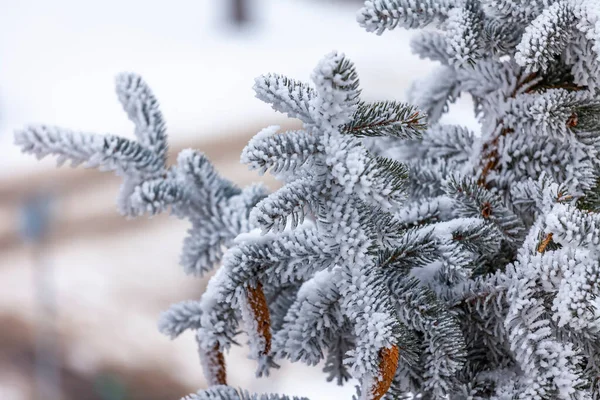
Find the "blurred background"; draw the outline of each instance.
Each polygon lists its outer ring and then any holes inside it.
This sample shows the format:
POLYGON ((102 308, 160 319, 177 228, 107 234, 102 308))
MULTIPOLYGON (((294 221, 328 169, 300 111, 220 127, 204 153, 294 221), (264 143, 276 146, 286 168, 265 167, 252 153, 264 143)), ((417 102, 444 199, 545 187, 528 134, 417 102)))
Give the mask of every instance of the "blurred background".
MULTIPOLYGON (((120 71, 136 71, 148 81, 161 104, 169 129, 172 160, 181 148, 199 148, 208 154, 222 174, 243 186, 260 178, 239 164, 239 154, 250 137, 263 127, 274 124, 292 128, 300 124, 274 112, 252 95, 253 78, 266 72, 276 72, 307 81, 319 58, 334 49, 342 51, 356 63, 365 100, 403 99, 411 81, 426 75, 434 65, 410 55, 409 32, 395 30, 380 37, 364 32, 354 20, 361 1, 289 0, 52 0, 0 0, 0 225, 0 400, 176 400, 205 386, 191 332, 172 342, 156 330, 157 317, 172 303, 201 296, 207 280, 186 277, 178 265, 178 255, 187 223, 165 216, 127 220, 118 215, 115 204, 119 181, 115 176, 85 169, 55 168, 55 160, 36 161, 34 157, 22 155, 13 144, 12 130, 30 123, 52 124, 85 131, 133 136, 133 130, 114 94, 113 78, 120 71)), ((348 399, 354 391, 352 382, 342 388, 327 382, 320 368, 286 364, 270 378, 254 379, 254 363, 246 358, 246 349, 238 348, 227 355, 229 384, 259 392, 282 392, 318 399, 348 399)), ((468 102, 459 101, 451 123, 470 119, 468 102)), ((273 189, 277 183, 262 177, 273 189)))

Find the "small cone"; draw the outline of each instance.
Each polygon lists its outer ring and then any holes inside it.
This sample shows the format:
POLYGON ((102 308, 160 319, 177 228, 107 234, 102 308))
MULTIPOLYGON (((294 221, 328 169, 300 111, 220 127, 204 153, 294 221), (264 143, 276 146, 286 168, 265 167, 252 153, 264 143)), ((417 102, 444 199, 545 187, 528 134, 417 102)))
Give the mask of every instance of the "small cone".
POLYGON ((208 381, 209 386, 222 385, 227 385, 225 360, 223 353, 220 349, 218 342, 214 347, 206 351, 200 350, 201 359, 204 369, 204 374, 208 381))
POLYGON ((258 333, 264 340, 264 348, 262 351, 262 355, 268 355, 271 350, 271 345, 272 337, 270 325, 270 314, 261 282, 258 282, 255 287, 248 286, 247 291, 247 298, 248 304, 253 314, 258 326, 258 333))
POLYGON ((386 394, 391 385, 395 375, 399 360, 399 347, 394 345, 395 346, 383 348, 379 351, 380 361, 379 367, 380 375, 380 379, 376 380, 374 386, 371 390, 372 395, 370 400, 378 400, 386 394))

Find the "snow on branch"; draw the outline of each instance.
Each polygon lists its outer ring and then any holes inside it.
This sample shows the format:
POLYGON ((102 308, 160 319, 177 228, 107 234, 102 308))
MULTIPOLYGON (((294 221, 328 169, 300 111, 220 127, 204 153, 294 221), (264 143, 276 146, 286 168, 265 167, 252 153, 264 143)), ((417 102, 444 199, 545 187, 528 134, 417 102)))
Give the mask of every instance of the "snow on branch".
POLYGON ((424 116, 414 107, 408 104, 393 102, 378 102, 373 104, 365 103, 360 103, 353 117, 351 122, 343 127, 343 132, 351 134, 358 137, 369 136, 391 136, 406 139, 417 137, 425 127, 424 116))
POLYGON ((365 2, 364 6, 357 15, 357 20, 367 31, 379 34, 383 33, 386 29, 390 30, 399 26, 409 28, 418 28, 423 27, 437 20, 442 20, 446 18, 450 10, 460 1, 452 0, 423 0, 419 1, 409 0, 374 0, 365 2))
POLYGON ((156 176, 164 170, 164 165, 161 159, 148 149, 133 141, 115 136, 109 135, 102 136, 93 134, 77 132, 56 127, 40 125, 41 126, 31 126, 15 133, 15 142, 25 152, 34 154, 40 159, 49 155, 56 155, 59 165, 67 161, 71 161, 73 167, 83 163, 87 167, 96 167, 104 171, 115 171, 120 174, 127 174, 156 176))
POLYGON ((313 161, 315 154, 320 151, 320 144, 318 136, 306 131, 290 131, 282 133, 277 132, 280 127, 274 126, 265 129, 253 137, 243 151, 241 157, 241 162, 249 166, 250 169, 258 170, 261 175, 270 169, 275 174, 289 171, 293 171, 301 167, 307 162, 313 161))
POLYGON ((257 98, 272 105, 274 110, 284 113, 293 118, 298 118, 309 124, 312 120, 309 109, 311 100, 315 97, 314 89, 303 83, 277 74, 268 74, 256 78, 254 88, 257 98))
POLYGON ((202 311, 199 301, 184 301, 171 305, 170 309, 162 313, 159 322, 159 331, 173 339, 177 337, 182 333, 188 329, 195 330, 200 327, 202 311))
POLYGON ((134 123, 136 136, 140 143, 154 153, 165 163, 168 150, 168 146, 166 132, 166 125, 157 101, 153 93, 149 87, 141 77, 132 73, 122 73, 117 76, 116 81, 116 90, 118 98, 127 114, 130 120, 134 123))

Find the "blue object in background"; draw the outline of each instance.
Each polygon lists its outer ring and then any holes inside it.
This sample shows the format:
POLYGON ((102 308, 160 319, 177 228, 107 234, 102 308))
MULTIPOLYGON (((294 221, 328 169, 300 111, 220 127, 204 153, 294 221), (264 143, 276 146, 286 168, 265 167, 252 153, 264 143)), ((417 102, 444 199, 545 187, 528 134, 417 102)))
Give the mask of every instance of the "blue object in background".
POLYGON ((48 193, 42 193, 26 199, 21 208, 20 217, 20 230, 23 241, 37 243, 41 242, 49 230, 52 214, 52 210, 53 196, 48 193))
POLYGON ((31 251, 34 270, 32 275, 38 311, 38 315, 36 319, 35 360, 36 392, 35 400, 62 400, 59 346, 59 340, 56 325, 56 319, 58 308, 54 276, 54 272, 51 265, 45 258, 45 250, 44 241, 50 229, 53 212, 53 195, 49 192, 44 192, 32 196, 24 201, 20 209, 20 231, 23 241, 31 244, 31 251))
POLYGON ((125 386, 118 377, 111 374, 100 374, 96 377, 94 385, 96 393, 104 400, 127 400, 127 392, 125 386))

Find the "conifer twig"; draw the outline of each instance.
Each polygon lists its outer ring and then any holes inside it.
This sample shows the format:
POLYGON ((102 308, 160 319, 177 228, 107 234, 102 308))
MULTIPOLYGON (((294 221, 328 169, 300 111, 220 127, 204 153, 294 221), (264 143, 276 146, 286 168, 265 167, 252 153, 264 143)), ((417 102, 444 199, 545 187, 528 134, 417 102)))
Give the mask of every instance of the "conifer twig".
MULTIPOLYGON (((502 128, 498 134, 483 144, 483 149, 481 163, 482 167, 482 171, 478 181, 479 185, 487 188, 489 186, 487 179, 490 173, 498 167, 500 155, 498 149, 499 142, 501 137, 508 135, 515 131, 511 128, 502 128)), ((524 87, 533 82, 537 78, 537 74, 531 73, 518 85, 515 88, 510 95, 509 98, 515 98, 521 91, 524 87)), ((503 120, 498 121, 498 126, 502 126, 503 120)), ((529 88, 528 91, 533 89, 529 88)))

